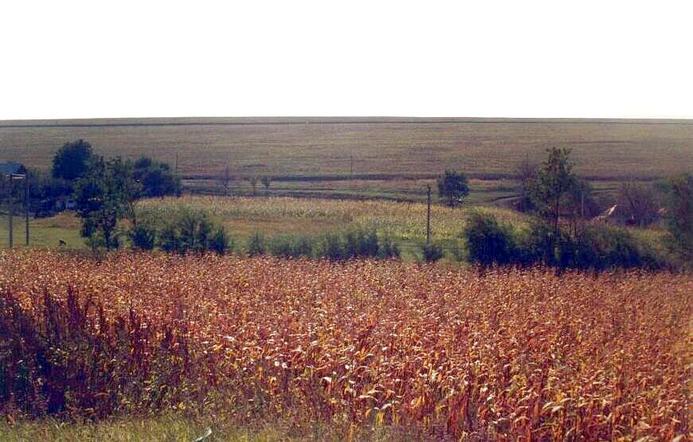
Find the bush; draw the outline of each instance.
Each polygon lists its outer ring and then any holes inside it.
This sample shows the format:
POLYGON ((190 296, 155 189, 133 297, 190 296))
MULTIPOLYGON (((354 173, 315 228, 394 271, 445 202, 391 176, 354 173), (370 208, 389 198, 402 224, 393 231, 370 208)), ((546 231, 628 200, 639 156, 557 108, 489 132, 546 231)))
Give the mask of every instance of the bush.
POLYGON ((555 238, 552 229, 543 223, 537 223, 532 225, 528 234, 519 240, 515 255, 516 261, 521 264, 529 264, 540 263, 561 268, 569 268, 599 270, 603 270, 615 268, 659 268, 663 266, 662 261, 652 249, 633 236, 627 229, 605 225, 592 224, 587 226, 575 236, 568 235, 565 231, 561 231, 559 237, 555 238))
POLYGON ((266 251, 263 235, 258 232, 254 234, 249 238, 247 246, 247 254, 252 257, 255 256, 264 255, 266 251))
POLYGON ((426 262, 435 262, 439 260, 443 257, 443 249, 441 245, 430 243, 432 244, 425 244, 422 246, 423 258, 426 262))
POLYGON ((401 255, 398 247, 390 237, 380 238, 374 229, 353 229, 342 233, 334 233, 325 235, 316 250, 316 256, 334 260, 343 260, 359 258, 378 258, 382 259, 393 258, 397 258, 401 255))
POLYGON ((141 197, 162 197, 166 195, 175 195, 179 196, 181 192, 181 182, 179 177, 177 177, 168 164, 154 160, 143 156, 133 163, 133 176, 136 181, 141 184, 141 197))
POLYGON ((152 250, 156 244, 156 229, 148 224, 140 223, 131 228, 128 234, 131 243, 134 248, 142 250, 152 250))
POLYGON ((395 258, 399 258, 401 254, 399 247, 397 245, 390 237, 386 236, 381 240, 378 255, 379 258, 386 259, 395 258))
POLYGON ((206 212, 200 211, 185 211, 182 215, 180 219, 177 220, 179 236, 179 252, 184 254, 189 251, 199 253, 203 252, 209 248, 209 241, 213 227, 206 212))
POLYGON ((557 263, 555 250, 557 241, 554 233, 551 227, 542 221, 535 220, 530 225, 528 230, 518 235, 514 241, 516 245, 515 254, 515 262, 524 265, 543 264, 549 266, 555 266, 557 263))
POLYGON ((344 237, 345 253, 347 258, 367 257, 378 257, 379 245, 378 237, 375 230, 367 230, 367 231, 359 229, 346 232, 344 237))
POLYGON ((652 268, 660 267, 661 263, 653 251, 640 242, 626 229, 601 225, 593 225, 586 228, 570 245, 574 248, 570 254, 572 260, 568 263, 570 267, 599 270, 618 267, 625 268, 647 267, 652 268))
POLYGON ((209 242, 208 249, 220 255, 223 255, 229 252, 232 248, 232 244, 230 236, 226 230, 223 226, 219 226, 211 237, 209 242))
POLYGON ((232 244, 230 236, 223 226, 216 224, 205 210, 184 209, 178 212, 165 224, 158 235, 158 244, 161 249, 167 252, 176 252, 182 254, 191 253, 201 253, 208 251, 224 254, 230 250, 232 244))
POLYGON ((268 246, 269 251, 272 255, 290 258, 297 258, 302 256, 307 257, 311 257, 313 252, 313 243, 311 239, 303 236, 297 237, 290 235, 281 235, 271 239, 268 246))
POLYGON ((332 260, 342 260, 347 258, 344 245, 342 239, 340 235, 334 234, 326 234, 321 245, 322 246, 318 254, 320 256, 332 260))
POLYGON ((169 224, 164 227, 161 232, 159 236, 159 247, 163 250, 170 253, 178 251, 180 249, 179 240, 179 235, 175 225, 169 224))
POLYGON ((465 227, 463 234, 467 244, 468 258, 470 262, 477 263, 483 266, 489 266, 495 264, 508 264, 517 261, 516 253, 513 234, 511 229, 507 226, 499 224, 494 216, 477 212, 474 212, 470 217, 465 227))

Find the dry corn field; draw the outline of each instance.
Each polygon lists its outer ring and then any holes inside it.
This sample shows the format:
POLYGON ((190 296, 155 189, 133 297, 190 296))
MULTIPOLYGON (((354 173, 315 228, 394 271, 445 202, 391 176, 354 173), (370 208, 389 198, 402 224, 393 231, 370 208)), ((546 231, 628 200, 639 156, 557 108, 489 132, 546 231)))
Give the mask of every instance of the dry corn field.
POLYGON ((114 416, 171 413, 215 415, 242 423, 256 418, 322 422, 354 428, 385 426, 415 429, 430 438, 466 438, 474 440, 689 440, 692 284, 690 275, 633 272, 595 276, 573 273, 559 275, 542 269, 489 271, 484 274, 457 267, 383 261, 332 262, 207 256, 191 257, 121 253, 100 260, 48 251, 0 252, 0 412, 13 421, 48 416, 102 418, 114 416))

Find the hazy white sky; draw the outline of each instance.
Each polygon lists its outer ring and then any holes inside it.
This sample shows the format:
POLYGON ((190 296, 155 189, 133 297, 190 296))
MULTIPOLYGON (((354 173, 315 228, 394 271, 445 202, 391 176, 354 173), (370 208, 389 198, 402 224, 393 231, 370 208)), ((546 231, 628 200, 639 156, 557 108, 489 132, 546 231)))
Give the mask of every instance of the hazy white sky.
POLYGON ((472 117, 636 117, 689 118, 693 116, 693 7, 690 1, 553 0, 549 1, 406 1, 364 0, 278 1, 139 1, 1 0, 0 11, 0 119, 47 118, 191 116, 449 116, 472 117))

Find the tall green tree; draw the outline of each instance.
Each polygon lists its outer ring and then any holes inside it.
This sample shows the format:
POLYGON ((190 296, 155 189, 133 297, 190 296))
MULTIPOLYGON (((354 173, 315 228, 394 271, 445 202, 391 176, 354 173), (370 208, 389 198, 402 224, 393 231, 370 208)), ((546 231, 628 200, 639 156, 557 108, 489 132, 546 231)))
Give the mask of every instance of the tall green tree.
POLYGON ((660 202, 653 186, 645 183, 631 181, 622 183, 619 193, 619 198, 618 202, 624 210, 627 221, 642 227, 650 224, 656 221, 659 216, 660 202))
POLYGON ((106 161, 102 158, 93 161, 84 176, 76 183, 74 195, 76 202, 77 215, 82 219, 81 235, 88 239, 93 249, 102 246, 109 250, 117 248, 119 244, 117 229, 118 221, 124 218, 134 216, 133 203, 140 190, 132 175, 132 164, 119 158, 106 161))
POLYGON ((530 197, 537 214, 550 224, 555 236, 559 235, 559 223, 562 213, 567 209, 578 183, 577 176, 572 172, 573 164, 570 158, 570 149, 553 147, 547 151, 548 157, 540 166, 530 192, 530 197))
POLYGON ((93 158, 93 153, 92 146, 86 141, 81 139, 64 144, 56 153, 53 159, 52 174, 54 178, 59 178, 71 181, 77 180, 86 174, 90 166, 90 162, 93 158))
POLYGON ((469 194, 469 189, 467 177, 463 173, 452 170, 446 170, 443 176, 439 177, 438 181, 437 181, 439 196, 449 207, 455 207, 461 204, 466 196, 469 194))
POLYGON ((516 204, 517 211, 525 212, 530 212, 534 209, 531 198, 531 190, 536 178, 539 165, 529 159, 529 155, 528 157, 517 165, 516 170, 516 176, 519 183, 519 190, 520 196, 516 204))
POLYGON ((670 239, 670 249, 678 255, 684 263, 691 263, 693 260, 693 175, 687 173, 670 178, 666 183, 667 197, 667 223, 670 239))

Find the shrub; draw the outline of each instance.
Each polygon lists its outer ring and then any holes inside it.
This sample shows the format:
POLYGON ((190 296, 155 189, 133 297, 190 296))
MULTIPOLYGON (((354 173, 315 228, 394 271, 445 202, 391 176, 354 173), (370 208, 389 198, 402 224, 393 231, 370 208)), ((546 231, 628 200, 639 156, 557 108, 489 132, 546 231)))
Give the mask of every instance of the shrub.
POLYGON ((162 197, 166 195, 180 195, 181 191, 181 182, 179 177, 177 177, 168 164, 154 160, 143 156, 134 162, 133 176, 141 185, 141 197, 162 197))
POLYGON ((318 252, 319 256, 332 260, 338 260, 347 259, 346 255, 345 250, 341 236, 337 234, 327 234, 323 239, 319 253, 318 252))
POLYGON ((580 233, 570 245, 573 249, 570 255, 572 259, 569 263, 569 267, 595 269, 599 270, 619 267, 623 268, 646 267, 652 268, 661 266, 660 260, 656 257, 655 253, 638 240, 626 229, 602 225, 593 225, 588 227, 580 233))
POLYGON ((129 238, 133 247, 142 250, 152 250, 156 244, 156 230, 154 227, 144 223, 140 223, 132 227, 128 233, 129 238))
POLYGON ((202 253, 206 251, 212 251, 220 254, 224 254, 231 249, 231 241, 230 236, 223 226, 216 224, 205 210, 184 209, 175 213, 162 228, 158 236, 158 244, 161 249, 167 252, 176 252, 182 254, 191 253, 202 253))
POLYGON ((201 211, 186 211, 178 221, 180 237, 179 250, 182 254, 188 251, 197 252, 201 252, 207 249, 212 230, 212 225, 206 213, 201 211))
POLYGON ((256 232, 249 238, 247 246, 247 252, 248 256, 255 256, 264 255, 266 251, 264 241, 263 235, 258 232, 256 232))
POLYGON ((514 262, 527 265, 536 263, 563 268, 602 270, 616 268, 634 268, 638 267, 653 268, 663 267, 663 263, 660 257, 646 244, 634 237, 627 229, 599 224, 588 225, 573 237, 561 229, 559 236, 555 237, 551 227, 543 223, 534 223, 526 234, 516 239, 517 244, 514 255, 514 262))
POLYGON ((383 238, 379 237, 375 229, 367 229, 359 228, 340 233, 334 233, 325 235, 319 245, 316 255, 333 260, 344 260, 358 258, 396 258, 400 256, 400 251, 398 247, 391 238, 387 237, 383 238))
POLYGON ((394 241, 389 236, 385 236, 381 241, 379 250, 378 257, 383 259, 398 258, 400 257, 401 253, 400 249, 394 241))
POLYGON ((296 258, 303 256, 306 257, 311 257, 313 252, 313 243, 311 239, 303 236, 297 237, 290 235, 281 235, 272 238, 269 243, 268 248, 270 253, 276 256, 296 258))
POLYGON ((223 255, 229 252, 232 248, 232 244, 230 236, 226 230, 223 226, 219 226, 213 234, 209 240, 208 249, 218 254, 223 255))
POLYGON ((366 257, 378 257, 379 245, 378 237, 375 230, 367 230, 358 229, 358 230, 347 231, 344 237, 345 251, 347 258, 366 257))
POLYGON ((443 249, 441 245, 431 243, 429 244, 425 244, 422 246, 423 258, 426 262, 435 262, 439 260, 443 257, 443 249))
POLYGON ((179 235, 175 225, 171 224, 165 226, 162 230, 159 236, 159 247, 163 250, 170 253, 180 250, 179 239, 179 235))
POLYGON ((516 245, 515 256, 516 262, 524 265, 543 264, 549 266, 553 266, 557 265, 555 249, 556 245, 556 239, 552 227, 539 220, 534 220, 527 230, 518 235, 514 241, 516 245))
POLYGON ((481 264, 483 266, 489 266, 493 264, 507 264, 517 261, 515 246, 512 230, 507 226, 499 224, 494 215, 492 215, 475 212, 470 217, 465 227, 463 234, 467 244, 468 258, 470 262, 481 264))

